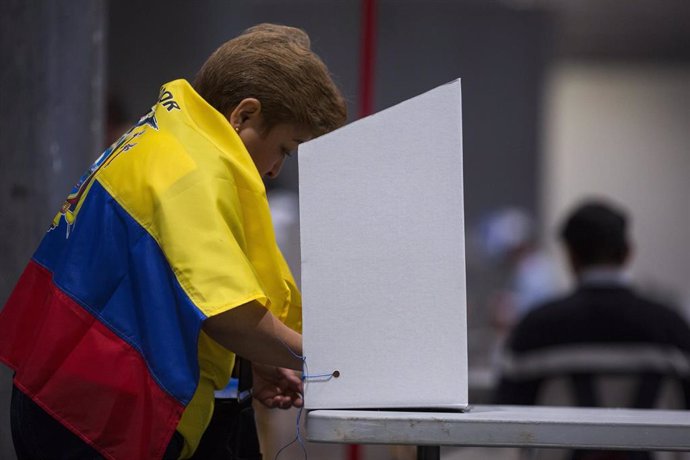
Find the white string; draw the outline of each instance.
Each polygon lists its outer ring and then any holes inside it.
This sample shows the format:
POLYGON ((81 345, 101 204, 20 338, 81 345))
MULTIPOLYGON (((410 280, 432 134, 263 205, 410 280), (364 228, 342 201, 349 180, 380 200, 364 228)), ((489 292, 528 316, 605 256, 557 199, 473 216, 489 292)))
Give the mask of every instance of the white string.
MULTIPOLYGON (((339 375, 338 371, 327 373, 310 375, 308 372, 306 357, 296 353, 284 342, 279 338, 281 342, 285 347, 293 356, 302 361, 302 382, 312 381, 319 382, 327 381, 339 375)), ((279 455, 287 448, 296 442, 299 444, 303 452, 304 459, 307 460, 307 453, 304 441, 301 435, 301 431, 300 422, 304 406, 299 408, 296 421, 296 436, 287 444, 278 450, 273 460, 278 460, 279 455)), ((303 399, 305 397, 301 395, 303 399)))
MULTIPOLYGON (((291 440, 288 444, 279 449, 274 458, 274 460, 278 460, 278 458, 283 451, 296 442, 299 444, 302 450, 305 460, 308 458, 306 448, 302 439, 301 435, 300 422, 302 413, 304 406, 299 408, 296 420, 296 434, 295 438, 291 440)), ((304 382, 304 379, 307 374, 307 366, 305 357, 294 352, 289 346, 279 339, 285 347, 293 356, 302 361, 302 379, 304 382)))

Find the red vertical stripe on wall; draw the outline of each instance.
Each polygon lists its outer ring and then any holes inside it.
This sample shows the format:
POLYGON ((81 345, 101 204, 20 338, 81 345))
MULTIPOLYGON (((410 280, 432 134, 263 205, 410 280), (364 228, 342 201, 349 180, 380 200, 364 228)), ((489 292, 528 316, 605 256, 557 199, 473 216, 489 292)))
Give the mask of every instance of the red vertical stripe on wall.
POLYGON ((347 448, 347 460, 360 460, 361 458, 361 447, 358 445, 348 445, 347 448))
POLYGON ((373 100, 374 96, 373 92, 375 61, 376 35, 376 0, 362 0, 361 7, 362 12, 361 21, 361 42, 360 65, 360 71, 359 118, 364 117, 373 113, 373 100))
MULTIPOLYGON (((373 111, 373 100, 374 96, 373 92, 374 80, 376 37, 376 0, 362 0, 361 5, 361 38, 360 61, 359 108, 359 118, 370 115, 373 111)), ((361 447, 358 445, 348 445, 346 459, 349 460, 361 460, 361 447)))

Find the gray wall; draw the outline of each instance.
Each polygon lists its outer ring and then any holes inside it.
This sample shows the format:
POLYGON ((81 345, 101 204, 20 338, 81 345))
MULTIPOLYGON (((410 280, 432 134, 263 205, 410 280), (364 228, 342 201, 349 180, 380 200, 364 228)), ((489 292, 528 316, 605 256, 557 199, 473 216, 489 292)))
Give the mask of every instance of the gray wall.
POLYGON ((493 6, 464 6, 460 3, 442 2, 402 2, 390 0, 381 2, 379 21, 380 31, 377 68, 376 107, 382 108, 420 93, 458 77, 462 78, 465 185, 467 218, 471 223, 484 212, 499 205, 514 204, 533 210, 536 197, 540 91, 547 60, 546 51, 548 18, 545 14, 493 6))
MULTIPOLYGON (((0 251, 3 259, 0 268, 0 305, 4 305, 12 287, 71 187, 102 143, 105 33, 104 29, 105 3, 97 0, 43 1, 6 0, 0 3, 0 251)), ((9 398, 11 386, 10 373, 6 367, 0 365, 0 459, 14 459, 9 428, 9 398)))

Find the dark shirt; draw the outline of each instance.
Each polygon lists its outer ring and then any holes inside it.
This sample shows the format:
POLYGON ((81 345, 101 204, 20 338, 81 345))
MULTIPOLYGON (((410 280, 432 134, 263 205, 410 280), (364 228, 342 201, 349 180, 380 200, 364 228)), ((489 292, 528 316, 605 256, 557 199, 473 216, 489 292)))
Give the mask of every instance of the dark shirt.
POLYGON ((687 384, 690 367, 690 328, 685 320, 671 308, 642 297, 626 286, 618 284, 603 285, 583 285, 570 295, 554 300, 530 312, 517 326, 508 340, 502 372, 495 399, 498 404, 536 404, 539 386, 545 378, 561 375, 594 372, 608 368, 612 370, 649 368, 656 372, 676 375, 687 384), (591 368, 586 368, 591 361, 591 368))

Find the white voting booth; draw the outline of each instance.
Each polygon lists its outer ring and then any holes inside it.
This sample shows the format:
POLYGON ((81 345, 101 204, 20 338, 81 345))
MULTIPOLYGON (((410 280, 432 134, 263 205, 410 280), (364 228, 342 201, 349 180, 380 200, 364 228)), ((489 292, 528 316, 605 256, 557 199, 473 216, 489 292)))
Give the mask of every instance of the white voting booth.
POLYGON ((447 409, 468 409, 468 379, 467 358, 460 81, 455 81, 300 146, 300 223, 301 229, 304 354, 306 361, 305 405, 307 409, 308 440, 319 442, 416 444, 419 460, 440 460, 440 446, 539 447, 690 451, 690 412, 661 410, 509 406, 476 406, 463 414, 447 409))
POLYGON ((307 409, 406 408, 465 409, 468 404, 468 389, 463 184, 461 84, 456 80, 300 146, 299 163, 304 355, 306 362, 305 405, 307 409))

